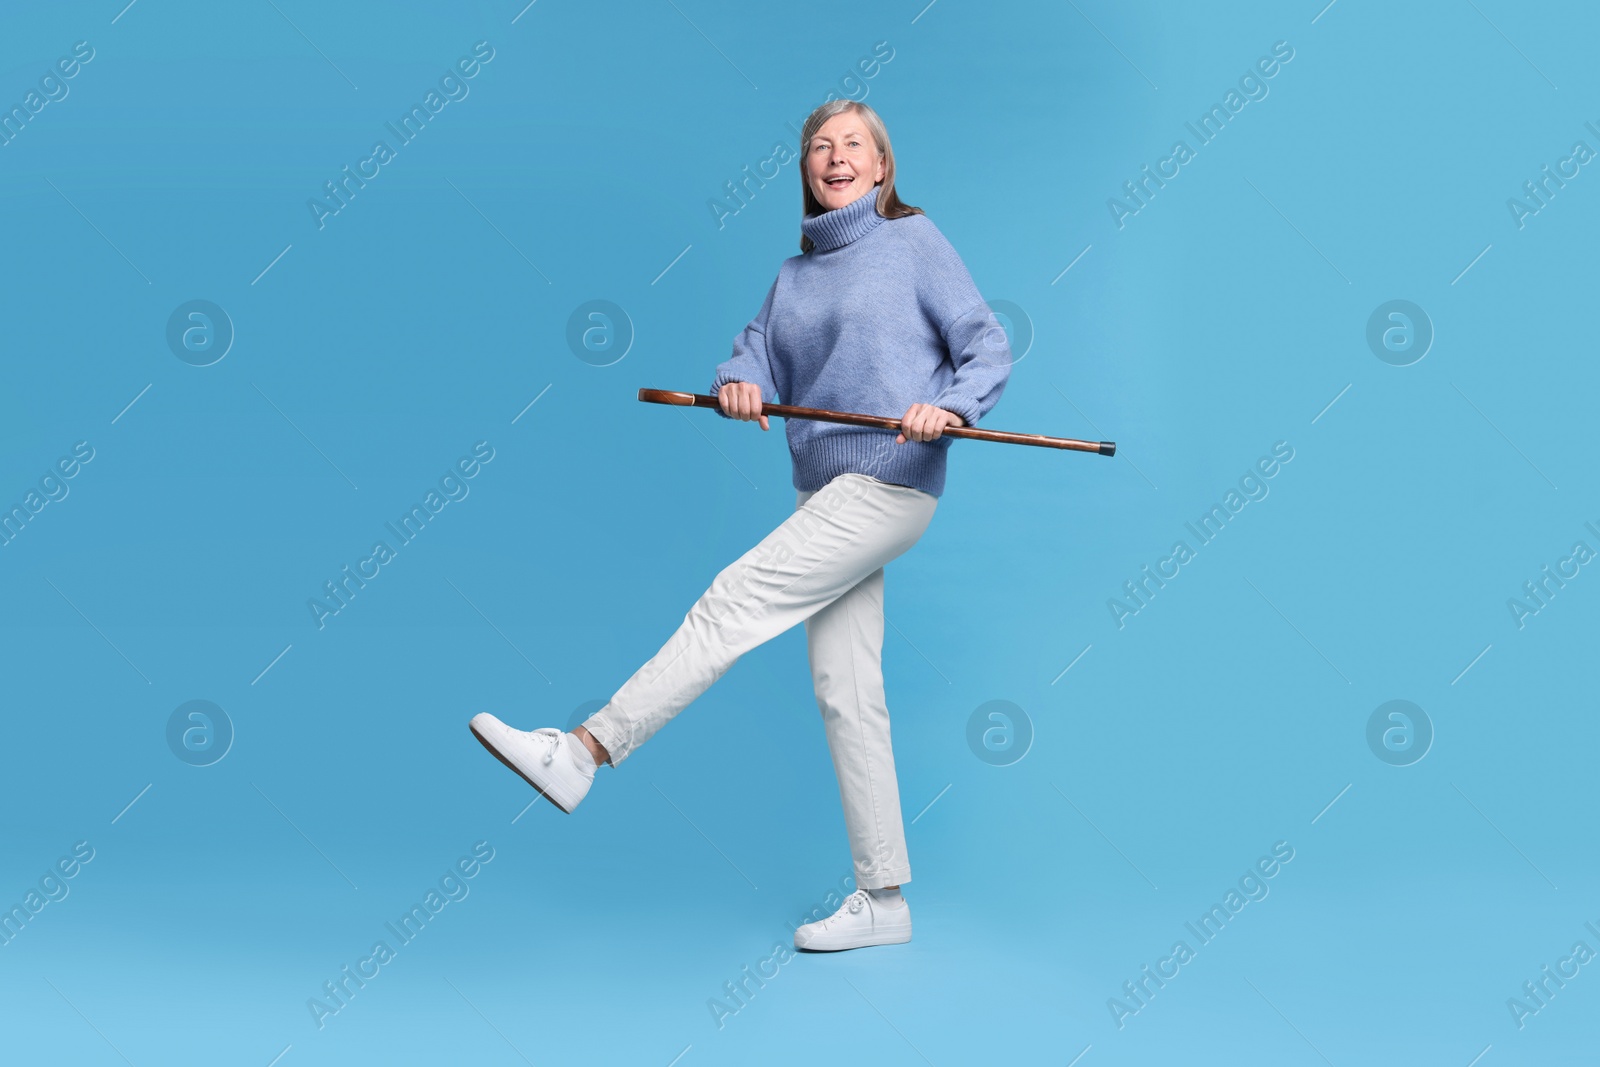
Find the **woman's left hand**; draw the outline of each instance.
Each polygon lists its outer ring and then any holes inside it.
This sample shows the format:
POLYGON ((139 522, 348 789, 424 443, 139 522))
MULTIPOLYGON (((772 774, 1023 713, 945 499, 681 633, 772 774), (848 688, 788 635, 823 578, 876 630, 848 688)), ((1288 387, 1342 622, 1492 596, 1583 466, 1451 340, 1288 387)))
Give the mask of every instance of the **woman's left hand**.
POLYGON ((898 444, 905 443, 908 439, 921 442, 931 441, 940 437, 946 428, 965 426, 962 417, 950 411, 928 404, 913 404, 902 418, 901 432, 894 441, 898 444))

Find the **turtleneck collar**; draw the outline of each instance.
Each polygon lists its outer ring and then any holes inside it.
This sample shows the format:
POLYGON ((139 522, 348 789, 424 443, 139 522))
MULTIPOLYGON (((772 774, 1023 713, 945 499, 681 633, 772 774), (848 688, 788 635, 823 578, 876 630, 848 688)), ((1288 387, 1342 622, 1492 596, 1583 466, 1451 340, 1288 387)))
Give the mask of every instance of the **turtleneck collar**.
POLYGON ((801 224, 803 234, 812 241, 814 251, 830 251, 850 243, 870 232, 886 219, 875 210, 881 183, 867 193, 843 207, 804 216, 801 224))

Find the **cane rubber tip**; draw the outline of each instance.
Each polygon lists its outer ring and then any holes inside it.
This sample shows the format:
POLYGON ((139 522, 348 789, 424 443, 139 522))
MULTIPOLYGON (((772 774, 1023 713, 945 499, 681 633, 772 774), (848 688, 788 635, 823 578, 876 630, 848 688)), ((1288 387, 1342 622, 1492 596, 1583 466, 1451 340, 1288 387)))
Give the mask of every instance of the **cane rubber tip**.
POLYGON ((1116 444, 1113 442, 1101 442, 1099 448, 1099 454, 1110 457, 1115 455, 1116 451, 1116 444))

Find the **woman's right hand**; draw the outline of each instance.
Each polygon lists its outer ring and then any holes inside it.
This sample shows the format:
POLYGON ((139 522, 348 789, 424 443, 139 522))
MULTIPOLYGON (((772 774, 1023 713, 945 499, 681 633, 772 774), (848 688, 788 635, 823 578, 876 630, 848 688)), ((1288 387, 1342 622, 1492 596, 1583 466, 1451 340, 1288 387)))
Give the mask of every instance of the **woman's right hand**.
POLYGON ((728 382, 721 387, 718 394, 718 401, 723 412, 730 417, 744 421, 757 420, 763 432, 769 429, 768 416, 760 413, 763 403, 760 385, 746 382, 728 382))

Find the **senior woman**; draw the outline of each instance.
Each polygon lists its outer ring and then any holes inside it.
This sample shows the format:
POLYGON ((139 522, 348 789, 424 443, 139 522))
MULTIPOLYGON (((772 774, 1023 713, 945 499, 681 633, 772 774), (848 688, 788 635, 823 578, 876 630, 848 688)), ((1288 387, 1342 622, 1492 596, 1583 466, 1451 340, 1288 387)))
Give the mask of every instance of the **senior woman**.
POLYGON ((719 573, 665 645, 595 713, 570 733, 551 727, 521 732, 486 713, 473 717, 470 728, 486 748, 567 813, 587 794, 600 763, 620 763, 752 649, 804 621, 814 687, 837 777, 857 886, 833 915, 795 930, 796 948, 827 951, 909 941, 911 912, 899 889, 910 877, 881 669, 884 566, 913 546, 928 526, 944 488, 949 428, 974 424, 997 403, 1010 371, 1010 352, 1004 334, 954 249, 920 209, 904 204, 895 193, 895 161, 886 129, 875 111, 863 103, 837 99, 815 109, 801 129, 802 254, 785 260, 756 317, 734 340, 732 357, 717 367, 712 386, 724 416, 769 425, 761 404, 777 401, 828 410, 903 411, 899 433, 795 419, 785 422, 797 497, 796 511, 749 552, 719 573))

